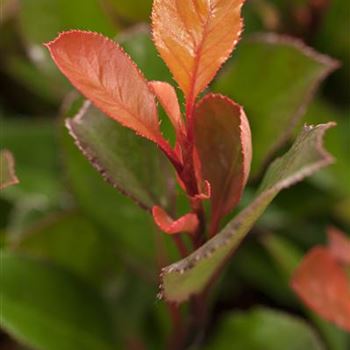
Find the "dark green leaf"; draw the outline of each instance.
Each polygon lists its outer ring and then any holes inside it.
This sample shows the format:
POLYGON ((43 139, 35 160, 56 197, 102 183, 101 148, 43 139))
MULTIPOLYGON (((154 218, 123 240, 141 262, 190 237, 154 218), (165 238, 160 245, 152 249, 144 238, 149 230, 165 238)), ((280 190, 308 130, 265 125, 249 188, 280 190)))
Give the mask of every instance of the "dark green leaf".
POLYGON ((160 151, 154 144, 138 136, 132 131, 122 126, 115 121, 107 117, 101 112, 86 102, 78 115, 73 119, 68 119, 66 124, 77 145, 83 153, 110 184, 124 194, 128 195, 142 207, 149 210, 156 204, 167 205, 167 200, 168 184, 172 182, 169 164, 160 151))
POLYGON ((252 131, 253 149, 252 175, 256 175, 262 164, 282 143, 288 139, 294 126, 302 116, 306 107, 320 83, 325 77, 337 67, 337 63, 328 57, 317 53, 296 40, 273 34, 257 35, 242 41, 233 56, 233 60, 227 65, 222 74, 213 85, 213 89, 232 98, 244 108, 249 119, 252 131))
POLYGON ((237 312, 225 317, 219 325, 218 333, 214 337, 210 344, 206 349, 209 350, 224 350, 228 349, 247 350, 320 350, 325 349, 318 337, 305 321, 284 313, 265 308, 257 308, 247 312, 237 312))
POLYGON ((61 189, 60 186, 59 167, 57 153, 57 146, 55 142, 54 126, 53 122, 41 120, 41 122, 16 118, 9 118, 0 122, 2 126, 7 132, 1 134, 1 146, 10 149, 16 160, 16 171, 18 176, 21 180, 21 185, 16 188, 17 197, 27 194, 38 194, 45 195, 48 200, 56 201, 61 189))
MULTIPOLYGON (((128 260, 136 261, 138 264, 142 264, 145 258, 153 263, 144 265, 145 269, 154 268, 153 264, 156 259, 156 244, 161 244, 162 238, 169 241, 169 236, 161 235, 156 231, 150 214, 139 207, 128 198, 122 195, 103 179, 101 175, 97 172, 77 148, 67 130, 61 126, 61 141, 63 153, 63 160, 66 176, 72 190, 80 206, 85 213, 101 227, 111 235, 118 243, 116 248, 119 253, 128 260)), ((117 123, 107 119, 107 122, 112 122, 114 127, 118 129, 119 125, 117 123)), ((68 116, 75 112, 73 110, 67 112, 68 116)), ((158 172, 155 176, 161 176, 158 172)), ((132 135, 133 139, 137 136, 132 135)))
POLYGON ((72 275, 57 267, 17 255, 2 252, 1 263, 2 263, 0 293, 2 306, 1 315, 1 325, 16 338, 22 342, 40 350, 111 350, 117 348, 111 325, 110 318, 105 305, 100 296, 90 287, 72 275))
POLYGON ((139 25, 118 35, 117 40, 120 43, 140 69, 148 80, 165 81, 170 83, 173 82, 171 75, 165 64, 159 56, 152 41, 149 27, 145 25, 139 25))
POLYGON ((100 2, 96 0, 77 0, 73 1, 67 0, 21 0, 20 25, 24 36, 30 44, 41 44, 53 39, 58 32, 77 28, 100 32, 107 35, 114 35, 115 31, 107 12, 104 12, 100 2), (40 18, 40 23, 37 22, 40 18))
POLYGON ((111 272, 117 270, 117 260, 110 241, 104 234, 97 230, 96 226, 81 215, 73 213, 62 213, 54 214, 37 223, 33 228, 23 234, 20 240, 14 244, 13 248, 16 252, 20 252, 29 256, 51 261, 64 267, 92 282, 100 283, 107 280, 112 274, 111 272))
POLYGON ((314 44, 317 49, 324 51, 332 55, 341 61, 341 67, 334 75, 326 88, 327 92, 331 95, 336 102, 345 104, 345 106, 349 107, 350 95, 349 85, 350 81, 350 42, 348 37, 349 19, 348 2, 344 0, 331 0, 323 14, 322 20, 315 36, 314 44))
POLYGON ((82 210, 93 220, 108 232, 121 244, 120 251, 125 251, 125 247, 128 247, 128 253, 139 258, 153 258, 155 246, 154 237, 154 227, 150 216, 129 199, 120 194, 109 184, 100 175, 91 165, 81 153, 74 143, 72 138, 62 125, 61 130, 62 134, 61 138, 63 155, 63 160, 67 179, 75 197, 82 210))

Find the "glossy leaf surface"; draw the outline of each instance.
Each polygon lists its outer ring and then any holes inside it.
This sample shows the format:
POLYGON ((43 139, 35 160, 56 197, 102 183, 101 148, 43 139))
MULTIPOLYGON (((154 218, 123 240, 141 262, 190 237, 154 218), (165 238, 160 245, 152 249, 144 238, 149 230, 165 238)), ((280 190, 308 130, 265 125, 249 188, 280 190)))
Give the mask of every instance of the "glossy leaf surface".
POLYGON ((310 326, 303 320, 285 313, 265 308, 259 307, 247 312, 239 312, 233 313, 223 319, 218 329, 218 333, 214 336, 212 341, 209 346, 204 349, 208 350, 244 349, 255 350, 319 350, 323 350, 324 348, 319 338, 310 326))
POLYGON ((228 58, 239 38, 242 27, 240 12, 243 0, 196 0, 192 1, 184 0, 155 0, 153 4, 152 20, 154 41, 160 54, 187 98, 194 101, 196 97, 208 84, 213 78, 220 67, 228 58))
POLYGON ((104 115, 104 114, 86 102, 76 117, 72 119, 67 119, 66 124, 70 132, 79 148, 92 164, 103 176, 106 180, 124 194, 129 196, 145 209, 151 210, 152 206, 156 204, 167 204, 168 179, 171 179, 170 170, 166 159, 157 149, 155 145, 150 142, 139 137, 104 115))
POLYGON ((78 90, 110 117, 139 134, 157 143, 163 143, 159 127, 159 122, 154 97, 148 87, 147 83, 136 66, 117 44, 111 40, 95 33, 80 31, 72 31, 63 33, 53 41, 46 44, 56 65, 78 90))
POLYGON ((294 290, 299 296, 310 308, 323 317, 337 324, 338 326, 350 332, 350 286, 345 272, 340 265, 327 248, 320 247, 316 247, 308 253, 294 273, 292 279, 291 284, 294 290))
POLYGON ((15 170, 15 162, 13 157, 11 153, 7 150, 1 150, 0 153, 0 190, 1 190, 7 187, 18 183, 19 181, 16 175, 15 170))
POLYGON ((210 183, 211 190, 212 216, 212 221, 215 226, 222 217, 230 212, 236 205, 240 199, 245 184, 248 178, 252 153, 250 128, 249 123, 242 108, 231 100, 223 96, 211 94, 202 99, 196 107, 194 115, 194 125, 195 143, 201 165, 201 171, 202 177, 210 183))
POLYGON ((57 267, 18 255, 2 252, 2 261, 0 295, 2 301, 1 324, 8 332, 24 343, 36 349, 43 350, 60 350, 64 349, 71 350, 81 349, 92 350, 110 350, 115 349, 116 345, 114 338, 109 314, 104 303, 98 293, 93 289, 73 275, 57 267))
POLYGON ((293 129, 303 115, 308 104, 322 81, 338 66, 337 62, 324 55, 319 54, 299 41, 291 38, 274 34, 263 34, 252 36, 242 40, 232 59, 227 65, 222 74, 213 85, 213 90, 228 96, 243 106, 248 116, 252 132, 253 149, 252 176, 256 175, 267 158, 283 143, 289 138, 293 129))
POLYGON ((274 161, 270 166, 260 187, 258 194, 251 204, 239 214, 217 235, 202 246, 188 257, 163 269, 161 292, 164 298, 171 301, 180 302, 186 300, 192 295, 201 292, 225 261, 234 251, 273 199, 282 189, 286 188, 312 174, 319 169, 332 163, 333 159, 322 147, 322 139, 326 130, 335 125, 332 123, 315 126, 305 126, 303 131, 299 135, 292 147, 284 156, 274 161))

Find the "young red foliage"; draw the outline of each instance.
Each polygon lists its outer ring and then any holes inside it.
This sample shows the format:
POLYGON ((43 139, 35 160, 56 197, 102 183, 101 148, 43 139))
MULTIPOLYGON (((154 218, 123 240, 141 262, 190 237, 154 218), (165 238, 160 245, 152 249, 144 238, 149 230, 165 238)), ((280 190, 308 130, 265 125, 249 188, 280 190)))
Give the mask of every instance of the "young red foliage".
POLYGON ((227 214, 236 206, 239 201, 248 178, 252 156, 251 133, 248 121, 242 107, 238 105, 228 98, 221 95, 211 94, 201 100, 197 105, 194 114, 194 130, 195 146, 199 156, 201 169, 198 171, 205 180, 209 181, 211 188, 211 204, 212 208, 211 229, 211 233, 215 235, 220 219, 227 214))
POLYGON ((324 247, 315 247, 305 256, 302 262, 294 273, 291 281, 291 285, 294 290, 305 303, 318 314, 328 320, 333 322, 343 329, 350 331, 350 285, 345 272, 337 260, 332 254, 330 250, 324 247))
POLYGON ((180 185, 187 192, 193 211, 174 222, 161 208, 156 207, 153 211, 155 221, 162 230, 168 233, 193 232, 204 235, 205 225, 204 212, 201 201, 209 198, 212 192, 213 223, 212 232, 216 231, 220 219, 231 210, 239 200, 249 172, 251 154, 250 131, 248 122, 241 108, 227 98, 210 95, 198 105, 198 111, 195 111, 195 101, 198 95, 211 81, 222 64, 227 60, 238 40, 242 29, 242 22, 240 12, 244 0, 155 0, 152 13, 153 35, 156 46, 184 93, 186 101, 186 123, 183 121, 175 89, 167 83, 154 81, 147 82, 132 61, 116 43, 98 34, 84 31, 72 31, 63 33, 50 43, 46 44, 54 61, 62 72, 80 92, 86 96, 92 103, 110 117, 144 137, 158 144, 174 165, 180 185), (176 131, 177 141, 174 150, 163 137, 160 131, 155 96, 163 107, 176 131), (196 142, 195 146, 193 117, 195 113, 197 121, 196 142), (214 136, 213 149, 207 148, 214 136))
POLYGON ((153 5, 152 20, 154 42, 160 54, 172 73, 175 79, 184 93, 190 110, 197 96, 211 81, 223 63, 227 60, 238 40, 242 29, 242 21, 240 17, 240 12, 243 0, 155 0, 153 5))
POLYGON ((155 222, 162 231, 168 234, 174 234, 182 232, 186 232, 191 234, 195 233, 199 223, 196 215, 192 213, 189 213, 181 217, 174 221, 161 207, 155 206, 152 210, 153 217, 155 222))
POLYGON ((54 61, 61 71, 80 92, 107 115, 144 137, 149 139, 158 144, 173 161, 177 161, 173 151, 162 136, 159 126, 159 121, 154 96, 150 90, 146 81, 134 63, 115 42, 96 33, 76 30, 62 33, 54 40, 46 44, 54 61))
POLYGON ((156 95, 158 100, 164 109, 168 116, 171 122, 175 129, 177 137, 180 141, 183 140, 186 134, 185 127, 182 117, 177 97, 174 87, 169 84, 165 82, 156 81, 152 81, 148 84, 155 95, 156 95))

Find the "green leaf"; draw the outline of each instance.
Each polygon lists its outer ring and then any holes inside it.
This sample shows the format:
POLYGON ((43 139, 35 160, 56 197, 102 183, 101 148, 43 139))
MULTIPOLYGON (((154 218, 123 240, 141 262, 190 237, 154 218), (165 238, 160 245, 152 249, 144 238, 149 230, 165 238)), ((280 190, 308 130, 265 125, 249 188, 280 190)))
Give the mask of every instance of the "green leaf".
POLYGON ((1 134, 1 144, 12 152, 16 161, 16 174, 21 181, 19 186, 13 186, 1 192, 0 197, 12 204, 9 220, 7 222, 7 232, 13 237, 21 234, 23 230, 48 212, 62 207, 66 202, 65 191, 63 186, 59 163, 57 144, 56 145, 54 122, 47 120, 30 120, 27 118, 10 117, 5 119, 0 119, 0 123, 7 132, 1 134))
POLYGON ((306 114, 305 119, 307 123, 312 123, 325 122, 329 116, 332 116, 332 120, 336 121, 338 126, 327 139, 327 148, 335 157, 338 161, 330 168, 326 172, 327 177, 325 177, 323 183, 321 177, 318 185, 321 185, 332 194, 336 193, 339 198, 350 198, 350 184, 349 180, 350 176, 350 167, 348 147, 349 123, 349 114, 347 110, 341 110, 321 99, 316 99, 310 106, 306 114))
POLYGON ((113 246, 108 238, 99 231, 95 225, 80 214, 75 212, 69 213, 60 213, 54 214, 37 223, 35 226, 23 233, 20 240, 14 244, 11 248, 18 252, 29 256, 51 261, 72 271, 76 274, 93 283, 99 284, 111 277, 111 272, 117 270, 117 259, 113 250, 113 246))
POLYGON ((219 325, 218 332, 214 336, 209 346, 204 349, 209 350, 224 350, 228 349, 247 350, 320 350, 325 349, 318 337, 309 325, 301 319, 289 315, 285 313, 266 308, 259 307, 247 312, 237 312, 225 317, 219 325))
POLYGON ((27 120, 16 118, 8 118, 6 119, 1 119, 0 122, 6 132, 1 134, 1 146, 11 150, 16 161, 16 172, 21 181, 21 185, 14 188, 11 192, 15 196, 19 198, 26 194, 38 194, 45 195, 47 199, 53 202, 57 202, 57 198, 61 189, 60 185, 59 166, 57 156, 57 146, 55 142, 54 125, 51 121, 40 121, 27 120))
MULTIPOLYGON (((68 133, 67 129, 61 125, 60 130, 60 138, 62 149, 62 159, 66 178, 71 189, 82 211, 102 228, 101 234, 108 234, 115 239, 116 245, 115 249, 121 256, 140 265, 146 269, 154 268, 154 264, 156 259, 156 246, 162 239, 170 243, 172 238, 165 235, 159 236, 159 234, 155 229, 151 215, 147 212, 143 210, 128 198, 117 191, 109 184, 101 176, 92 166, 75 145, 73 139, 68 133), (146 259, 147 264, 144 264, 146 259)), ((71 115, 75 113, 74 103, 66 114, 71 115)), ((169 243, 166 248, 171 248, 169 243)), ((114 123, 118 127, 118 124, 114 123)))
POLYGON ((171 182, 170 168, 168 162, 154 144, 138 136, 132 131, 127 129, 114 120, 107 117, 101 112, 92 106, 87 101, 74 119, 67 119, 66 125, 79 148, 92 164, 103 176, 111 185, 134 200, 142 207, 149 210, 156 204, 160 204, 166 207, 167 201, 168 184, 171 182))
POLYGON ((10 151, 4 149, 0 151, 0 190, 1 190, 9 186, 17 184, 19 181, 17 177, 16 176, 14 159, 10 151))
POLYGON ((273 199, 281 190, 290 186, 333 162, 333 158, 325 151, 322 145, 322 139, 326 130, 335 124, 329 123, 316 126, 305 126, 303 131, 299 135, 292 147, 284 156, 275 160, 270 166, 261 185, 257 195, 253 202, 239 214, 217 235, 186 258, 163 269, 162 274, 161 296, 170 301, 179 302, 187 300, 190 296, 201 292, 231 255, 273 199))
POLYGON ((109 0, 105 0, 106 2, 110 2, 114 8, 118 15, 129 21, 138 21, 136 22, 148 20, 151 14, 152 0, 135 0, 131 1, 109 0))
POLYGON ((110 19, 98 0, 77 0, 73 1, 67 0, 21 0, 20 23, 21 32, 28 43, 41 45, 44 42, 51 40, 61 31, 77 28, 100 32, 107 35, 114 35, 116 30, 113 26, 110 19), (38 25, 38 15, 40 18, 40 25, 38 25))
POLYGON ((109 315, 101 298, 91 287, 58 267, 6 252, 2 252, 1 263, 2 263, 0 293, 2 305, 1 316, 1 326, 20 341, 39 350, 111 350, 117 348, 113 333, 109 315))
POLYGON ((165 81, 173 84, 173 81, 171 75, 165 64, 159 56, 151 38, 149 26, 144 25, 138 25, 127 31, 122 32, 117 38, 117 40, 123 47, 137 65, 148 80, 165 81))
POLYGON ((349 24, 348 7, 347 1, 341 0, 332 0, 326 7, 326 11, 324 11, 322 21, 314 39, 314 46, 318 49, 327 52, 341 61, 341 67, 334 75, 326 87, 327 91, 333 98, 336 102, 345 104, 345 106, 349 106, 350 90, 349 92, 350 70, 350 44, 347 33, 349 24))
POLYGON ((267 158, 290 137, 291 132, 298 121, 303 115, 306 108, 319 84, 337 67, 337 62, 312 50, 297 40, 273 34, 254 35, 242 41, 233 55, 233 59, 226 67, 213 86, 214 90, 227 95, 243 106, 248 117, 252 131, 253 150, 252 175, 256 175, 267 158))
POLYGON ((67 130, 61 126, 61 141, 64 169, 67 180, 75 198, 84 213, 117 240, 119 249, 123 252, 127 248, 128 252, 142 260, 145 258, 150 259, 154 253, 154 231, 152 223, 148 213, 144 211, 136 205, 129 199, 119 193, 109 184, 100 175, 91 165, 76 146, 73 141, 67 130))
POLYGON ((254 237, 254 238, 245 241, 235 254, 234 259, 230 261, 227 273, 227 277, 224 281, 228 284, 233 275, 240 278, 250 289, 254 289, 280 305, 288 307, 294 307, 298 305, 298 301, 296 297, 289 287, 288 283, 282 277, 279 269, 269 255, 254 237))

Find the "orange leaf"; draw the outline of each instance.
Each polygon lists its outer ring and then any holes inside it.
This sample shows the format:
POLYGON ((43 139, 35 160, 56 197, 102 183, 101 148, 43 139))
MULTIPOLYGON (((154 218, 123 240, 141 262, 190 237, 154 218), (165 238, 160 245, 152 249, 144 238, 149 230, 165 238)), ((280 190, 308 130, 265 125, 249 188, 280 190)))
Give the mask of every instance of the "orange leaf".
POLYGON ((292 288, 306 304, 321 316, 343 328, 350 331, 350 286, 345 273, 330 252, 326 248, 320 247, 314 247, 304 258, 301 264, 294 273, 292 279, 292 288))
POLYGON ((183 122, 179 105, 175 89, 169 84, 165 82, 155 81, 150 81, 149 85, 167 114, 176 131, 178 137, 183 138, 185 135, 185 127, 183 122))
POLYGON ((196 97, 211 81, 223 63, 227 60, 238 40, 242 29, 242 21, 240 15, 243 0, 154 0, 152 19, 154 41, 161 56, 169 68, 191 105, 196 97))
POLYGON ((96 33, 81 31, 71 31, 62 33, 54 40, 46 44, 54 61, 63 74, 68 78, 73 85, 95 105, 110 117, 144 137, 157 143, 169 154, 173 153, 170 147, 162 137, 159 127, 159 123, 154 96, 150 90, 146 81, 134 63, 115 42, 96 33))
POLYGON ((212 220, 212 234, 214 234, 220 219, 231 211, 237 204, 240 199, 242 192, 247 180, 249 173, 252 154, 251 141, 251 134, 248 121, 242 108, 227 97, 219 95, 210 94, 200 101, 197 106, 194 113, 194 125, 195 145, 200 161, 200 172, 205 180, 209 181, 211 188, 212 220))
POLYGON ((346 265, 350 265, 350 240, 346 235, 345 233, 334 227, 330 227, 328 230, 328 238, 329 242, 330 250, 334 257, 340 262, 346 265))
POLYGON ((153 217, 155 222, 160 229, 164 232, 170 234, 174 234, 183 232, 194 233, 198 226, 198 219, 196 215, 192 213, 189 213, 183 216, 176 220, 174 220, 160 207, 154 206, 152 210, 153 217))

